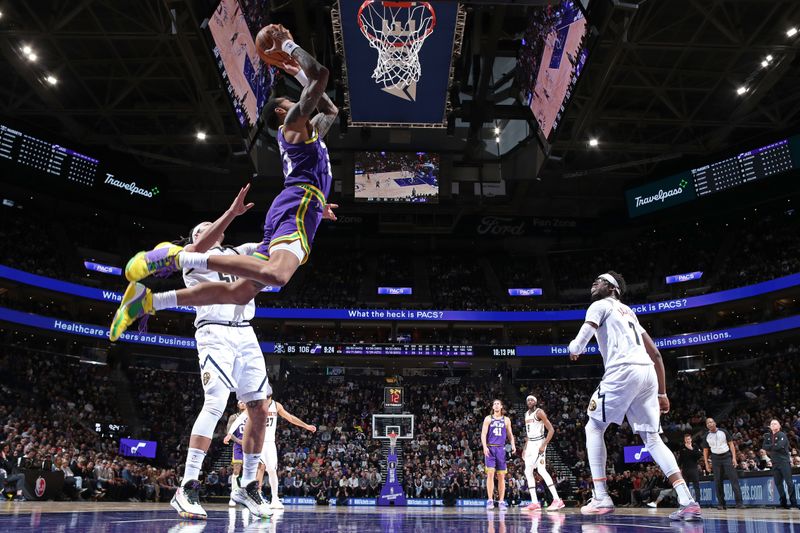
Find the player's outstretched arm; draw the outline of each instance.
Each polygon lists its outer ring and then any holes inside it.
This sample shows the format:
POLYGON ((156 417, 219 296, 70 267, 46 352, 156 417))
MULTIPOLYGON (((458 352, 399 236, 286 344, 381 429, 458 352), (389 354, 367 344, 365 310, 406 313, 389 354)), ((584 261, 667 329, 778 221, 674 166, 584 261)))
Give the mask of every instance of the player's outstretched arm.
POLYGON ((570 359, 574 361, 578 359, 580 355, 584 353, 587 345, 599 326, 595 323, 590 321, 585 321, 575 338, 570 342, 568 347, 570 354, 570 359))
POLYGON ((316 432, 316 426, 311 425, 304 422, 300 419, 294 415, 285 410, 280 402, 276 402, 278 415, 285 419, 292 424, 307 430, 313 433, 316 432))
POLYGON ((484 420, 481 431, 481 440, 484 454, 487 458, 489 456, 489 452, 487 442, 487 435, 490 423, 490 419, 487 415, 484 420))
POLYGON ((667 396, 666 388, 665 371, 662 357, 658 349, 646 331, 642 331, 641 336, 646 350, 654 364, 657 376, 658 384, 658 399, 661 412, 665 413, 669 412, 670 407, 669 400, 667 396))
POLYGON ((244 213, 254 206, 254 203, 245 203, 245 198, 250 188, 250 183, 242 187, 229 208, 215 221, 204 231, 199 236, 197 242, 187 245, 184 250, 190 252, 198 252, 202 253, 208 251, 214 243, 218 241, 231 222, 238 216, 244 213))

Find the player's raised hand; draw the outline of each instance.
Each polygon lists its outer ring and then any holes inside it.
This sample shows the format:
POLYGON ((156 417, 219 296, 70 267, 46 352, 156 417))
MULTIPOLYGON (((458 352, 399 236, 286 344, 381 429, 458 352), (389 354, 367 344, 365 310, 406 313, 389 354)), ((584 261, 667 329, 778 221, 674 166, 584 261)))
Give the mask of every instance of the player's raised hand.
POLYGON ((229 210, 234 216, 238 216, 244 213, 254 206, 254 203, 250 203, 244 204, 245 198, 250 188, 250 182, 240 189, 240 190, 230 207, 229 210))
POLYGON ((323 219, 334 221, 336 221, 337 217, 333 210, 339 208, 338 204, 325 204, 323 208, 323 219))
POLYGON ((289 60, 278 66, 288 74, 292 76, 296 76, 301 70, 299 63, 293 59, 289 60))
POLYGON ((310 432, 314 434, 317 430, 316 426, 312 425, 307 425, 306 429, 310 432))
POLYGON ((579 359, 580 355, 581 354, 573 354, 571 353, 569 357, 571 361, 576 361, 579 359))

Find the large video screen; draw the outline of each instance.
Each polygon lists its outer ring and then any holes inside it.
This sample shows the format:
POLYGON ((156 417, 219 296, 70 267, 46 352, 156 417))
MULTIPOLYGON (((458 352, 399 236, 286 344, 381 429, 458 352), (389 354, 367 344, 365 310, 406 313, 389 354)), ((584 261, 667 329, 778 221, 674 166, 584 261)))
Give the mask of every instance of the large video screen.
MULTIPOLYGON (((248 23, 248 17, 237 0, 221 0, 209 20, 208 25, 214 44, 213 49, 214 58, 234 108, 238 122, 245 132, 249 133, 256 125, 264 105, 268 99, 275 70, 263 65, 258 56, 252 33, 248 23)), ((256 25, 254 20, 250 20, 252 25, 256 25)))
POLYGON ((523 45, 528 52, 521 54, 521 59, 529 63, 526 69, 530 71, 529 105, 545 139, 551 141, 560 123, 575 86, 585 65, 588 54, 586 43, 588 30, 588 26, 583 13, 576 3, 570 0, 563 0, 559 5, 544 7, 533 17, 531 27, 527 33, 529 41, 523 45))
POLYGON ((370 202, 390 202, 437 203, 439 195, 439 154, 420 152, 393 152, 379 151, 377 152, 360 152, 355 154, 355 200, 370 202))

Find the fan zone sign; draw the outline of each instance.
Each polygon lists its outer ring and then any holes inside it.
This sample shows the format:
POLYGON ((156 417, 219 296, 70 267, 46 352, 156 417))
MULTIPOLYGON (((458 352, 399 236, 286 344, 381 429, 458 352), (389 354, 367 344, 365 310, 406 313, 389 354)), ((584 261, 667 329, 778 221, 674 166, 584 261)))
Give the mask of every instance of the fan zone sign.
POLYGON ((452 61, 460 46, 464 18, 457 2, 434 1, 430 2, 397 2, 377 0, 339 0, 339 8, 333 15, 333 27, 338 53, 344 57, 350 125, 442 127, 446 124, 447 98, 452 69, 452 61))

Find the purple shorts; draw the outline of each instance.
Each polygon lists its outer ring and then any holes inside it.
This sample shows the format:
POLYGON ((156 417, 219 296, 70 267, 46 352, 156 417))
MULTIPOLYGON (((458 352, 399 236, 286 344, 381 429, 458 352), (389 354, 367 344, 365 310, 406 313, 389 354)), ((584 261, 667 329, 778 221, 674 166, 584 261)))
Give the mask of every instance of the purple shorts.
POLYGON ((269 248, 274 245, 299 240, 305 255, 304 263, 308 259, 312 242, 318 227, 321 221, 325 199, 321 191, 317 188, 308 184, 301 184, 287 187, 280 192, 273 201, 267 214, 264 225, 264 238, 254 254, 258 258, 268 260, 270 255, 269 248))
POLYGON ((506 454, 504 446, 488 446, 489 456, 485 458, 485 463, 487 468, 494 469, 497 471, 504 472, 507 470, 506 461, 506 454))
POLYGON ((243 449, 241 445, 237 443, 233 443, 233 454, 232 463, 241 462, 243 461, 243 449))

